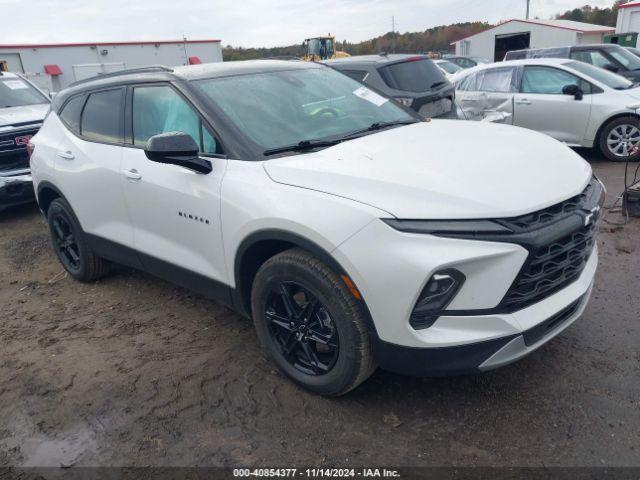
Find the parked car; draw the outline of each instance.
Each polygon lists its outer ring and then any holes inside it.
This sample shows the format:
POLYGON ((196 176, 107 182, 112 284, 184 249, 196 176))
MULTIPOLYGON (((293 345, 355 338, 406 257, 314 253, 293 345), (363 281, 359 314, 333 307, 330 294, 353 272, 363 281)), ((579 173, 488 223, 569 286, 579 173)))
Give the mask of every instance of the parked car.
POLYGON ((445 59, 457 65, 463 69, 473 68, 474 67, 480 65, 492 63, 490 60, 480 57, 451 56, 447 56, 445 59))
POLYGON ((405 106, 411 108, 424 117, 435 117, 451 115, 455 96, 455 89, 442 72, 427 55, 381 54, 377 55, 356 56, 347 58, 329 60, 322 63, 339 71, 387 96, 391 97, 405 106))
POLYGON ((317 63, 267 60, 118 72, 80 83, 58 94, 40 132, 34 137, 31 161, 39 206, 47 217, 55 253, 70 276, 86 283, 107 274, 112 261, 142 269, 217 299, 253 319, 261 344, 284 374, 307 389, 325 395, 344 394, 365 380, 378 365, 392 371, 424 375, 486 371, 514 361, 537 349, 577 319, 588 301, 596 268, 596 221, 605 191, 583 158, 550 137, 510 126, 443 120, 427 121, 346 76, 317 63))
POLYGON ((49 108, 49 100, 47 96, 28 80, 20 75, 7 72, 0 72, 0 211, 12 206, 35 201, 29 166, 29 159, 27 151, 27 145, 32 136, 37 132, 49 108))
POLYGON ((595 44, 593 45, 579 45, 567 47, 520 50, 507 52, 505 56, 505 61, 530 58, 561 58, 577 60, 605 69, 623 76, 634 82, 640 82, 640 59, 627 49, 617 44, 595 44))
POLYGON ((465 70, 456 64, 444 59, 437 60, 433 60, 436 65, 449 80, 454 74, 460 72, 465 70))
POLYGON ((582 62, 563 59, 529 59, 503 62, 466 71, 466 75, 457 76, 455 80, 457 87, 457 100, 460 107, 471 119, 481 119, 488 112, 504 112, 510 115, 509 120, 511 124, 545 133, 571 146, 597 148, 610 160, 637 160, 640 156, 640 89, 623 77, 582 62))
POLYGON ((626 49, 627 50, 637 57, 640 58, 640 49, 639 49, 632 47, 625 47, 626 49))

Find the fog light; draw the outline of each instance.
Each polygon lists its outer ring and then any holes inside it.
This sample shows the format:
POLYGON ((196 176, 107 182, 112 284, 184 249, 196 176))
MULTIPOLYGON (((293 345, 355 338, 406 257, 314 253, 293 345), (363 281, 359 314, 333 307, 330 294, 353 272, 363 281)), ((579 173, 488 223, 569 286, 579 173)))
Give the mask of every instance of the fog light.
POLYGON ((446 269, 435 273, 431 276, 420 295, 412 313, 410 319, 410 323, 414 329, 424 329, 430 327, 442 313, 458 292, 466 279, 464 275, 459 271, 455 269, 446 269))

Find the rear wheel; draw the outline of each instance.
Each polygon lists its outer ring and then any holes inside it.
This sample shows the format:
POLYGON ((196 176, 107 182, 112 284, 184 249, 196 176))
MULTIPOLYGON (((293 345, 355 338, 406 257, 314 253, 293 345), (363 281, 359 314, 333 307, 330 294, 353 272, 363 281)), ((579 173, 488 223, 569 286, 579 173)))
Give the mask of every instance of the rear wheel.
POLYGON ((47 211, 47 217, 54 251, 66 271, 74 278, 80 281, 87 282, 100 278, 109 272, 109 263, 95 254, 89 246, 82 230, 70 206, 63 199, 59 198, 52 201, 47 211))
POLYGON ((343 395, 365 381, 375 369, 370 338, 365 325, 363 307, 360 300, 355 298, 336 274, 324 264, 303 250, 293 249, 277 255, 266 262, 256 274, 252 291, 252 309, 255 326, 262 345, 283 373, 306 389, 324 395, 343 395))
POLYGON ((610 160, 615 161, 637 161, 640 157, 640 119, 632 117, 623 117, 612 120, 604 127, 601 133, 599 141, 599 146, 603 155, 610 160))

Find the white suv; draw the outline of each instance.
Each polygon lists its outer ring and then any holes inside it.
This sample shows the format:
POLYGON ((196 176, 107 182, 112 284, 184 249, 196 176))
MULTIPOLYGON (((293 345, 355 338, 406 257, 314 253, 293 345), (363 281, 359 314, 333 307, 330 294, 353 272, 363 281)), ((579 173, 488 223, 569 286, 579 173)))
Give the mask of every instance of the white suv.
POLYGON ((80 83, 58 94, 40 132, 33 140, 32 169, 39 205, 48 219, 55 252, 72 277, 89 282, 107 273, 112 262, 142 269, 224 302, 254 320, 260 341, 281 370, 297 383, 319 394, 340 395, 359 385, 378 365, 388 370, 419 375, 436 375, 483 371, 507 364, 533 351, 572 323, 586 307, 596 268, 596 219, 605 191, 587 163, 565 146, 547 136, 509 126, 453 121, 421 121, 415 114, 328 67, 306 62, 256 61, 224 63, 171 69, 160 67, 118 73, 80 83))

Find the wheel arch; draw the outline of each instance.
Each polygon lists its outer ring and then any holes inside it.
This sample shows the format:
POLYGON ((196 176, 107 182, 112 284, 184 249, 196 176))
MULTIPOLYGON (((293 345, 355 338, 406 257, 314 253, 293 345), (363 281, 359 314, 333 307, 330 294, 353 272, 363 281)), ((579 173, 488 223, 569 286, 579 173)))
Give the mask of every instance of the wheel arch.
POLYGON ((636 113, 632 112, 619 112, 609 117, 602 122, 596 133, 594 140, 594 146, 600 148, 600 144, 601 136, 604 130, 609 123, 618 119, 623 118, 634 118, 640 121, 640 115, 636 113))
POLYGON ((69 203, 66 198, 58 188, 52 183, 47 181, 44 181, 39 183, 36 194, 36 199, 38 203, 40 209, 46 217, 50 204, 57 198, 61 198, 69 203))
MULTIPOLYGON (((325 249, 313 241, 296 233, 277 229, 271 230, 260 230, 249 235, 241 242, 236 254, 234 262, 234 274, 235 280, 234 303, 238 311, 247 317, 251 317, 251 291, 255 274, 264 263, 275 255, 291 248, 301 248, 316 257, 327 265, 339 275, 345 275, 351 279, 345 268, 325 249)), ((365 300, 362 297, 361 302, 364 310, 368 330, 377 336, 377 332, 365 300)))

